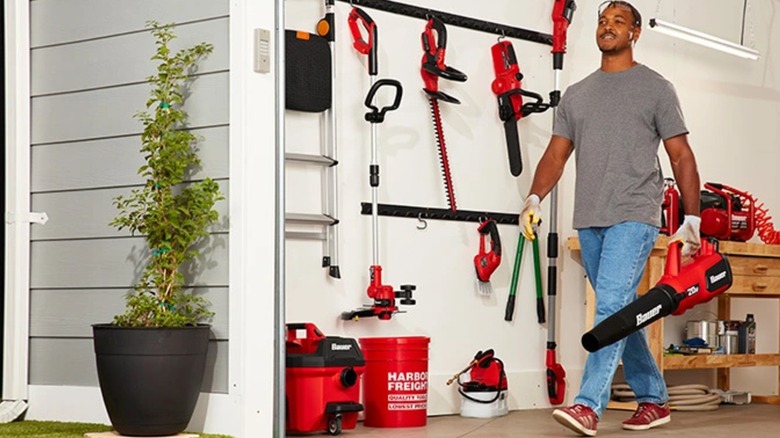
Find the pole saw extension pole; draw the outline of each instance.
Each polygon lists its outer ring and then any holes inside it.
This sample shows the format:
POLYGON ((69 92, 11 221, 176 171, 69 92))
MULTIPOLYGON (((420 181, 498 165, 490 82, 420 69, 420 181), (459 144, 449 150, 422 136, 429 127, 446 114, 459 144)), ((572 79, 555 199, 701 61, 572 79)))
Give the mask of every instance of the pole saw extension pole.
MULTIPOLYGON (((556 356, 555 328, 556 324, 555 315, 557 287, 557 267, 558 245, 557 216, 557 184, 550 193, 550 227, 548 237, 548 333, 546 360, 548 395, 551 404, 556 405, 563 403, 565 392, 565 371, 561 364, 557 363, 556 356)), ((555 125, 555 118, 557 114, 557 106, 561 98, 560 85, 560 72, 563 68, 563 60, 566 49, 567 31, 568 27, 571 22, 576 5, 574 0, 554 0, 552 15, 553 27, 553 49, 554 89, 550 97, 550 104, 553 109, 553 130, 555 125)))

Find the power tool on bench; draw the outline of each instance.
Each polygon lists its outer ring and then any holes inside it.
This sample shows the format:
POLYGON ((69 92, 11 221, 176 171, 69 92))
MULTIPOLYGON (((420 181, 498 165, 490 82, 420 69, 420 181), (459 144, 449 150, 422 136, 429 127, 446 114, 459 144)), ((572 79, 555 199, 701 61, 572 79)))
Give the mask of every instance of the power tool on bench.
POLYGON ((670 242, 668 251, 664 274, 654 288, 604 320, 582 336, 581 343, 586 350, 593 352, 622 339, 657 320, 670 314, 681 315, 691 308, 698 304, 707 302, 729 289, 733 280, 730 265, 726 257, 718 252, 716 244, 704 239, 699 250, 688 263, 681 264, 681 241, 670 242))
POLYGON ((723 184, 709 182, 704 184, 705 190, 701 194, 701 235, 713 237, 717 239, 744 242, 753 237, 756 229, 756 216, 755 201, 751 195, 746 192, 741 191, 723 184))

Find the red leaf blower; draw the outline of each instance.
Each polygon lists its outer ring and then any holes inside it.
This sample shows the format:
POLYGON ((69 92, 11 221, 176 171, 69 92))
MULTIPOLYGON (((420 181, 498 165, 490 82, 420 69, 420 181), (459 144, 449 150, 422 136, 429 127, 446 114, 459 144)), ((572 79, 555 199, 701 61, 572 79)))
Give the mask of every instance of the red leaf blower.
POLYGON ((581 342, 586 351, 593 352, 622 339, 657 320, 670 314, 679 315, 698 304, 706 302, 729 289, 732 284, 732 273, 727 258, 718 252, 715 244, 703 239, 701 248, 688 263, 681 265, 681 242, 672 242, 669 246, 664 274, 654 288, 600 323, 582 336, 581 342))

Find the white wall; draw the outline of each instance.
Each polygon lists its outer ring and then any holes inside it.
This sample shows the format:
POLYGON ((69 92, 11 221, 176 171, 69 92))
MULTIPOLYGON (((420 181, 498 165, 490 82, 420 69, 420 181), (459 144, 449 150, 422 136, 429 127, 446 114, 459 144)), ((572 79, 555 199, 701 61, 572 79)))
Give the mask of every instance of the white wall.
MULTIPOLYGON (((367 170, 369 159, 369 124, 363 121, 363 102, 368 86, 364 57, 352 48, 347 25, 348 3, 337 2, 337 43, 340 228, 341 280, 332 280, 320 266, 320 242, 287 240, 287 322, 314 322, 325 334, 351 337, 420 335, 431 336, 429 414, 457 413, 459 399, 454 388, 445 386, 446 379, 466 365, 477 350, 494 348, 509 370, 511 408, 547 408, 544 356, 547 327, 536 323, 531 256, 526 250, 518 291, 518 304, 512 324, 502 320, 517 240, 516 227, 500 225, 505 258, 491 279, 495 294, 488 299, 476 295, 472 259, 478 248, 477 223, 429 221, 427 230, 419 231, 415 219, 380 217, 380 258, 386 285, 417 284, 417 305, 389 321, 367 320, 341 322, 339 313, 369 302, 366 292, 371 254, 371 220, 360 213, 360 202, 370 201, 367 170)), ((656 16, 731 40, 739 41, 742 2, 695 0, 684 2, 633 1, 643 15, 645 28, 635 50, 635 58, 669 78, 677 87, 703 181, 720 182, 753 192, 772 211, 780 211, 776 171, 780 96, 777 73, 780 62, 771 42, 780 38, 773 25, 776 1, 751 1, 744 42, 763 53, 760 62, 743 60, 647 30, 647 19, 656 16)), ((459 106, 442 103, 442 115, 459 209, 517 213, 529 186, 533 168, 548 143, 553 113, 535 114, 519 122, 525 171, 516 179, 508 173, 504 135, 490 87, 493 76, 490 48, 497 36, 449 26, 446 63, 470 75, 464 84, 439 80, 440 89, 462 100, 459 106)), ((419 71, 424 21, 365 8, 379 27, 380 78, 396 78, 405 86, 401 109, 388 115, 378 134, 381 181, 378 202, 428 207, 446 207, 434 137, 419 71)), ((584 328, 584 272, 565 247, 565 239, 575 234, 571 226, 574 169, 571 162, 560 184, 559 225, 562 244, 559 260, 558 356, 568 373, 569 400, 576 394, 585 355, 578 341, 584 328)), ((550 34, 552 2, 492 0, 488 9, 481 2, 432 0, 405 2, 550 34)), ((600 55, 594 42, 598 0, 580 0, 569 33, 568 51, 561 79, 564 88, 599 67, 600 55)), ((524 77, 523 88, 547 96, 553 85, 550 47, 512 39, 524 77)), ((320 212, 319 173, 287 164, 287 212, 320 212)), ((319 116, 287 112, 287 152, 319 153, 319 116)), ((321 1, 307 0, 287 3, 287 28, 312 31, 322 12, 321 1)), ((761 341, 770 348, 776 344, 777 305, 750 308, 759 320, 761 341)), ((684 321, 667 324, 673 336, 684 321)), ((666 157, 661 151, 665 172, 671 175, 666 157)), ((540 235, 545 237, 548 231, 544 223, 540 235)), ((763 392, 777 384, 762 385, 763 392)))

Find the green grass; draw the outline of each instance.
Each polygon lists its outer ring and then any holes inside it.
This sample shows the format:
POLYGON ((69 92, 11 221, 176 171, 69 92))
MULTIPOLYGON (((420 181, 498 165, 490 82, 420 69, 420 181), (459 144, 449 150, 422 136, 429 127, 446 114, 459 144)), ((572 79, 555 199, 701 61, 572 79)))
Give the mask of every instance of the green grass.
MULTIPOLYGON (((16 438, 20 437, 37 438, 83 438, 85 433, 92 432, 103 432, 112 430, 112 426, 101 424, 76 423, 52 422, 48 421, 21 421, 4 424, 0 424, 0 438, 16 438)), ((200 438, 232 438, 227 435, 200 434, 200 438)))

